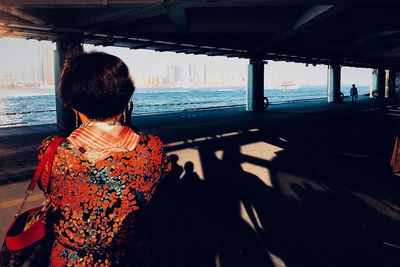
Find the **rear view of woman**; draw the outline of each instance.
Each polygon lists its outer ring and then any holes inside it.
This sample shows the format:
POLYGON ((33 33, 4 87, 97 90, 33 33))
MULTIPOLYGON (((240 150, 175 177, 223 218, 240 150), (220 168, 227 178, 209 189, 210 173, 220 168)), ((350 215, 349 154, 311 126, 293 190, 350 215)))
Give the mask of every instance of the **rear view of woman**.
MULTIPOLYGON (((124 112, 134 91, 134 86, 127 67, 119 58, 104 53, 94 52, 82 54, 72 58, 66 63, 62 72, 59 90, 63 103, 75 111, 77 122, 83 122, 58 148, 51 171, 47 169, 43 177, 52 177, 48 179, 42 179, 42 187, 46 188, 50 182, 50 198, 52 205, 52 220, 55 239, 50 260, 50 266, 139 266, 137 253, 147 254, 146 250, 140 248, 142 241, 138 232, 136 222, 145 205, 151 198, 158 181, 169 169, 168 160, 162 149, 162 143, 158 137, 151 135, 144 135, 136 132, 119 121, 130 120, 124 112)), ((39 148, 39 159, 54 138, 50 137, 43 141, 39 148)))

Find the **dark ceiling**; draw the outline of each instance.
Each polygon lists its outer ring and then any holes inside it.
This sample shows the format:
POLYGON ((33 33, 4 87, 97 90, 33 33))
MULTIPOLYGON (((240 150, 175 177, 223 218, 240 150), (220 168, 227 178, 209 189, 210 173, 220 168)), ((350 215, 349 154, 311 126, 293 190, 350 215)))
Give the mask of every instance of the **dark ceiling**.
POLYGON ((339 1, 307 0, 267 0, 263 1, 243 0, 203 0, 199 1, 169 0, 139 0, 135 1, 113 0, 74 0, 70 1, 52 0, 8 1, 0 0, 0 36, 12 36, 40 40, 81 42, 99 45, 128 47, 133 49, 144 48, 160 51, 171 51, 196 54, 221 55, 232 57, 259 58, 267 60, 285 60, 290 61, 368 67, 400 67, 400 0, 343 0, 339 1))

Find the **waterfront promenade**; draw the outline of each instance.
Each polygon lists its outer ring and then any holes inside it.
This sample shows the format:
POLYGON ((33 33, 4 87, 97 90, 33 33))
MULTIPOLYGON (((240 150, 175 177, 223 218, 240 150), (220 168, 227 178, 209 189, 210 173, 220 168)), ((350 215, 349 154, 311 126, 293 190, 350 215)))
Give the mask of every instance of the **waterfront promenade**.
MULTIPOLYGON (((263 113, 247 113, 241 108, 203 110, 133 117, 133 123, 147 133, 157 134, 164 140, 166 152, 177 161, 173 173, 162 182, 145 217, 149 239, 153 245, 153 255, 156 266, 325 266, 397 266, 400 253, 400 178, 391 174, 389 164, 394 141, 400 130, 400 100, 364 99, 356 104, 349 104, 347 98, 344 104, 331 104, 316 102, 274 105, 263 113)), ((0 129, 0 235, 3 240, 5 229, 10 222, 21 200, 27 181, 35 169, 35 157, 37 146, 43 138, 56 132, 55 124, 38 126, 0 129)), ((36 191, 28 205, 38 205, 42 200, 40 193, 36 191)))

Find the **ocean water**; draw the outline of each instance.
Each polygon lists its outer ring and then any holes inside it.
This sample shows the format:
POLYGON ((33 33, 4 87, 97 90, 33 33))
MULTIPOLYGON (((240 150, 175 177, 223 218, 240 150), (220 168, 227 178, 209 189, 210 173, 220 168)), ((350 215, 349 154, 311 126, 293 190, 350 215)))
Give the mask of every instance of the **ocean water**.
MULTIPOLYGON (((241 87, 233 87, 229 88, 168 88, 146 89, 136 89, 132 99, 134 103, 134 115, 149 113, 171 112, 202 108, 245 105, 246 101, 246 89, 241 87)), ((31 88, 29 89, 0 89, 0 127, 4 127, 26 125, 47 124, 56 122, 54 89, 50 88, 31 88)), ((276 104, 294 101, 326 98, 326 87, 320 86, 310 86, 297 89, 282 90, 280 89, 265 89, 264 95, 268 97, 270 104, 276 104)), ((360 95, 369 93, 369 87, 358 87, 360 95)), ((343 94, 348 95, 350 88, 342 88, 343 94)))

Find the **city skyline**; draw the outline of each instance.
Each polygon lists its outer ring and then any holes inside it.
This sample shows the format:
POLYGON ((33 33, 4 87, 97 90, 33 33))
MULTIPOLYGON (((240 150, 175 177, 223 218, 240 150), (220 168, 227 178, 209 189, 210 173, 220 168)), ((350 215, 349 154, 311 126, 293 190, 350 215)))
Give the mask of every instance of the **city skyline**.
MULTIPOLYGON (((118 56, 127 64, 137 87, 141 88, 164 87, 210 87, 233 86, 247 86, 247 71, 248 59, 228 58, 219 56, 193 55, 179 54, 172 52, 159 52, 148 50, 130 50, 126 48, 104 47, 89 45, 84 45, 85 51, 101 51, 118 56)), ((0 60, 5 63, 0 64, 0 83, 31 82, 46 86, 55 84, 53 70, 55 46, 52 42, 28 40, 12 38, 0 38, 0 60)), ((290 82, 299 86, 316 85, 326 85, 326 65, 321 65, 305 67, 305 64, 269 61, 265 68, 264 83, 266 88, 270 88, 284 82, 290 82)), ((342 67, 342 86, 354 83, 361 85, 371 85, 371 69, 352 68, 342 67)))
POLYGON ((10 85, 21 82, 30 83, 34 85, 54 85, 54 52, 53 54, 54 45, 50 42, 24 41, 10 38, 0 39, 0 60, 5 63, 0 64, 0 82, 4 85, 10 84, 10 85))

